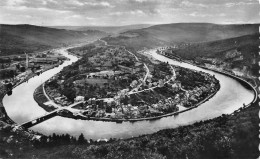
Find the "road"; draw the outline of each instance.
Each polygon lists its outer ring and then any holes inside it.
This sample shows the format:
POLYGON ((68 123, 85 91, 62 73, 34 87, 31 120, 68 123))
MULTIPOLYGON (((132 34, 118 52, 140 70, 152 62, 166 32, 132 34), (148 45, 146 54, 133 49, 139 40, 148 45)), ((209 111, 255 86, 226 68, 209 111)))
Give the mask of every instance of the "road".
POLYGON ((150 71, 146 64, 144 62, 144 66, 146 69, 146 74, 143 81, 145 82, 146 81, 148 76, 150 73, 150 71))
POLYGON ((37 117, 29 121, 23 122, 25 123, 20 124, 20 126, 25 128, 29 128, 40 123, 45 121, 51 118, 56 116, 56 112, 57 113, 60 111, 64 110, 68 110, 73 107, 79 104, 83 103, 83 101, 79 102, 78 102, 70 105, 66 107, 59 107, 59 108, 52 111, 44 114, 44 115, 37 117))
MULTIPOLYGON (((133 90, 131 90, 128 94, 128 95, 140 93, 145 91, 152 90, 160 86, 156 86, 146 89, 144 89, 139 91, 133 92, 133 90)), ((164 84, 169 83, 172 79, 174 82, 176 75, 174 68, 170 65, 171 68, 173 72, 173 74, 172 78, 165 82, 164 84)))
MULTIPOLYGON (((146 81, 149 74, 150 74, 150 70, 149 69, 145 63, 143 63, 146 70, 146 74, 143 80, 145 82, 146 81)), ((138 57, 133 53, 126 49, 126 51, 130 54, 134 56, 137 61, 140 61, 138 57)), ((117 46, 115 45, 111 45, 107 44, 107 42, 101 39, 98 40, 102 42, 107 46, 117 46)), ((137 86, 138 87, 139 87, 143 84, 142 83, 137 86)), ((132 90, 128 93, 130 93, 134 90, 132 90)), ((123 46, 122 46, 122 47, 126 48, 123 46)))
POLYGON ((45 90, 45 86, 44 88, 45 84, 44 82, 42 86, 43 88, 43 92, 45 96, 48 100, 48 102, 45 102, 49 104, 50 104, 56 108, 60 108, 61 106, 57 104, 51 99, 50 98, 47 94, 45 90))

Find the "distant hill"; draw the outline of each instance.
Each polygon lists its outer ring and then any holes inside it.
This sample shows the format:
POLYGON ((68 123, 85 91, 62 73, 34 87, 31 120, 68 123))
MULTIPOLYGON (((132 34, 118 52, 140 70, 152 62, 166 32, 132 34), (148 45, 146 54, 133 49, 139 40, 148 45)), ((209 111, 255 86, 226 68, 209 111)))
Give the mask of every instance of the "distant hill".
POLYGON ((172 43, 161 40, 150 34, 141 30, 133 30, 135 31, 130 31, 123 33, 122 33, 117 36, 109 36, 102 39, 108 42, 108 44, 117 45, 127 46, 129 48, 136 50, 140 50, 144 48, 150 48, 157 47, 165 45, 172 45, 170 44, 172 43))
POLYGON ((259 34, 254 34, 252 35, 248 35, 227 39, 219 40, 211 42, 194 43, 189 45, 185 45, 179 48, 175 49, 173 49, 173 54, 177 55, 185 59, 193 60, 197 59, 201 57, 212 58, 216 58, 222 61, 226 61, 226 62, 230 63, 233 68, 238 68, 242 69, 244 65, 245 66, 249 67, 253 74, 256 75, 258 74, 258 68, 254 66, 253 68, 253 64, 254 59, 259 62, 258 52, 259 48, 258 47, 260 43, 259 36, 259 34), (243 59, 237 60, 232 60, 236 57, 227 59, 227 54, 233 54, 237 52, 240 52, 243 57, 243 59))
POLYGON ((96 39, 107 36, 107 33, 100 31, 95 30, 79 31, 73 31, 62 29, 57 29, 38 26, 28 25, 0 25, 0 55, 22 54, 25 52, 29 52, 40 51, 56 47, 62 46, 65 44, 72 44, 84 42, 91 40, 96 39))
POLYGON ((157 25, 151 26, 147 28, 133 30, 122 33, 115 37, 106 37, 105 40, 112 44, 120 44, 135 48, 136 49, 141 49, 146 46, 147 48, 159 46, 164 44, 167 45, 177 43, 189 43, 206 42, 220 40, 225 39, 247 35, 255 34, 259 32, 258 24, 246 24, 226 25, 222 25, 206 23, 178 23, 174 24, 167 24, 157 25))
POLYGON ((258 47, 260 43, 259 36, 258 34, 251 34, 253 35, 248 35, 232 38, 214 41, 208 42, 194 43, 187 45, 181 46, 180 48, 174 49, 174 53, 179 55, 180 56, 185 59, 193 59, 197 57, 207 57, 216 58, 214 57, 221 58, 219 59, 225 58, 225 53, 229 51, 237 50, 241 52, 244 57, 249 57, 243 60, 245 61, 246 60, 251 61, 253 57, 254 58, 257 57, 258 51, 258 47))
POLYGON ((116 26, 50 26, 48 27, 60 29, 75 30, 80 31, 93 30, 97 30, 109 33, 116 34, 123 32, 124 32, 135 29, 148 28, 146 27, 152 26, 149 24, 137 24, 135 25, 116 26))
POLYGON ((91 26, 81 27, 75 26, 51 28, 29 25, 0 25, 0 55, 20 54, 26 52, 40 51, 55 47, 61 46, 65 44, 71 44, 84 42, 95 39, 105 37, 104 39, 110 44, 115 44, 124 45, 130 48, 137 50, 143 49, 144 47, 151 48, 159 46, 176 44, 181 43, 195 43, 215 41, 248 35, 257 34, 259 31, 258 24, 248 24, 226 25, 221 25, 206 23, 177 23, 175 24, 165 24, 152 26, 148 24, 103 27, 99 26, 91 26), (107 37, 108 33, 112 35, 107 37))
POLYGON ((199 42, 214 41, 224 39, 246 35, 257 33, 259 32, 258 29, 259 24, 250 24, 228 25, 222 25, 206 23, 178 23, 174 24, 156 25, 142 30, 157 37, 158 39, 163 40, 169 42, 199 42))

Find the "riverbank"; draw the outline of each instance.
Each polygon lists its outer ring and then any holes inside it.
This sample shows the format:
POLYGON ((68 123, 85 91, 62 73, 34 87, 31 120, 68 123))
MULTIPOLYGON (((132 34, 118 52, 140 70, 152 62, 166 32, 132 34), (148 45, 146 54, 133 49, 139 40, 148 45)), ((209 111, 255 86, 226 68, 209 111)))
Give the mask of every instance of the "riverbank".
POLYGON ((36 101, 38 105, 44 109, 45 111, 50 112, 56 109, 56 108, 50 105, 43 104, 49 101, 47 97, 45 96, 44 92, 43 88, 44 90, 43 84, 41 85, 35 89, 33 96, 35 101, 36 101))
MULTIPOLYGON (((251 103, 248 104, 247 106, 248 106, 252 103, 255 103, 256 102, 258 93, 257 92, 256 87, 252 86, 254 85, 250 83, 244 79, 240 77, 234 75, 228 72, 225 72, 214 69, 211 69, 202 65, 198 65, 190 62, 188 61, 184 61, 184 62, 192 65, 198 67, 208 70, 224 75, 225 75, 232 78, 236 80, 242 85, 246 88, 253 91, 254 93, 254 98, 251 103)), ((173 59, 179 62, 182 62, 183 60, 180 61, 180 60, 173 59)), ((165 57, 167 57, 166 55, 165 57)))
POLYGON ((180 59, 181 58, 172 58, 165 55, 160 55, 176 61, 181 62, 187 63, 191 65, 205 69, 211 71, 224 75, 236 80, 237 81, 246 88, 253 91, 254 93, 254 98, 251 103, 248 104, 249 106, 252 103, 255 103, 257 99, 257 93, 258 95, 256 88, 256 87, 252 86, 254 85, 244 79, 240 77, 234 75, 228 72, 225 72, 218 70, 210 68, 207 67, 201 64, 196 64, 192 62, 180 59))
MULTIPOLYGON (((6 94, 7 96, 7 92, 8 92, 6 89, 4 85, 2 85, 0 91, 1 89, 0 94, 0 120, 7 123, 12 125, 15 124, 16 124, 8 115, 3 104, 3 99, 6 94)), ((13 89, 23 83, 29 80, 29 79, 35 77, 33 76, 37 76, 34 74, 29 74, 26 78, 21 81, 14 81, 13 84, 14 84, 12 88, 13 89)))
MULTIPOLYGON (((25 151, 29 151, 30 149, 34 147, 34 142, 38 142, 43 135, 37 132, 27 129, 25 129, 21 127, 9 117, 3 104, 3 98, 7 95, 7 91, 4 86, 3 84, 0 90, 0 142, 0 157, 8 157, 8 158, 12 157, 16 153, 21 153, 25 151), (15 152, 11 150, 16 149, 15 152)), ((23 83, 36 76, 36 74, 30 74, 23 80, 15 83, 12 89, 13 89, 17 87, 23 83)), ((46 71, 58 66, 54 66, 48 68, 42 71, 46 71)))
POLYGON ((253 91, 254 93, 254 98, 251 103, 248 104, 249 106, 252 103, 255 103, 257 99, 257 93, 258 95, 256 88, 250 83, 244 79, 240 77, 233 75, 227 72, 222 72, 217 70, 206 68, 208 67, 197 65, 199 67, 209 70, 225 75, 232 78, 236 80, 242 85, 246 88, 253 91))

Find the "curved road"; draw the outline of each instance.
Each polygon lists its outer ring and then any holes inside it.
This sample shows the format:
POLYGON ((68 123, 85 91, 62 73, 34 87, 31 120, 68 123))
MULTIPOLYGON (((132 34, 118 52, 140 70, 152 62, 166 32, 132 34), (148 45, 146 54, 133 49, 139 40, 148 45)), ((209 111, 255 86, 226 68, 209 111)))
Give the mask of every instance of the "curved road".
MULTIPOLYGON (((31 129, 47 135, 54 133, 59 134, 63 134, 67 133, 74 136, 78 136, 82 132, 86 138, 98 139, 101 138, 123 138, 141 135, 143 134, 152 133, 165 128, 174 128, 183 125, 191 124, 197 121, 209 119, 225 114, 229 114, 243 106, 243 103, 248 104, 253 100, 254 96, 253 92, 245 88, 237 81, 231 78, 218 73, 200 68, 189 64, 177 62, 157 54, 151 50, 151 54, 157 59, 161 61, 167 61, 171 64, 173 64, 188 68, 206 72, 214 75, 220 82, 221 87, 218 93, 209 100, 198 107, 189 111, 183 113, 176 116, 172 116, 152 121, 142 121, 134 123, 126 122, 119 124, 111 122, 94 121, 76 120, 57 116, 33 127, 31 129)), ((72 55, 69 55, 65 49, 60 49, 56 50, 72 60, 67 61, 58 67, 45 72, 44 73, 29 80, 28 83, 24 83, 18 86, 13 90, 13 94, 10 96, 4 96, 3 103, 7 113, 11 119, 20 124, 33 119, 46 113, 33 99, 33 92, 38 86, 60 71, 64 67, 78 60, 78 58, 72 55)))

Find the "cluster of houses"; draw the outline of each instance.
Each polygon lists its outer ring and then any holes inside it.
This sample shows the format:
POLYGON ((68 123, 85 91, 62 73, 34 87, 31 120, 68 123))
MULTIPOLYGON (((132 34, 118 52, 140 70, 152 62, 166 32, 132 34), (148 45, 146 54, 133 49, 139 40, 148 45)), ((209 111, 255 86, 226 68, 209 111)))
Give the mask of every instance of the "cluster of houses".
POLYGON ((95 68, 102 70, 111 68, 116 65, 124 67, 124 68, 127 72, 128 68, 130 70, 132 69, 129 67, 127 67, 121 64, 122 63, 126 62, 130 63, 130 61, 131 61, 133 65, 135 61, 136 62, 134 57, 128 53, 127 52, 123 47, 112 47, 114 48, 109 48, 104 51, 106 52, 98 53, 88 59, 92 64, 95 68))
POLYGON ((163 55, 167 57, 176 59, 181 61, 181 59, 179 55, 175 54, 174 49, 173 51, 172 47, 159 47, 161 48, 157 48, 156 53, 159 54, 163 55))
MULTIPOLYGON (((112 98, 105 98, 99 99, 91 98, 86 101, 83 105, 77 108, 83 109, 82 114, 86 116, 96 117, 101 118, 99 117, 114 118, 134 118, 147 117, 161 115, 166 111, 170 109, 173 111, 178 111, 178 107, 176 106, 176 102, 171 98, 163 100, 156 104, 151 105, 147 105, 144 103, 138 106, 136 105, 131 105, 131 103, 127 104, 126 105, 120 102, 121 98, 127 95, 131 95, 128 93, 131 92, 128 87, 127 89, 120 90, 117 95, 112 98)), ((154 83, 150 75, 148 79, 145 83, 142 79, 138 80, 133 80, 129 87, 132 88, 132 93, 136 93, 145 89, 144 86, 151 86, 146 88, 163 86, 165 82, 171 79, 169 75, 166 79, 161 79, 154 83)), ((178 90, 181 85, 179 82, 175 82, 172 87, 178 90)), ((84 101, 84 96, 79 96, 75 98, 76 102, 80 101, 84 101)), ((172 79, 176 78, 174 73, 172 79)), ((110 73, 108 72, 103 72, 100 74, 106 73, 110 73)))
MULTIPOLYGON (((236 49, 232 49, 234 50, 227 51, 221 58, 201 57, 196 57, 195 61, 194 61, 196 64, 200 64, 203 63, 207 68, 214 69, 220 71, 226 71, 233 74, 237 76, 244 76, 251 77, 251 73, 247 67, 248 66, 243 66, 243 68, 233 68, 232 66, 232 62, 238 61, 242 61, 244 58, 241 52, 236 49)), ((177 55, 174 52, 174 47, 161 47, 157 49, 157 53, 172 58, 174 58, 181 61, 181 58, 177 55)), ((252 64, 256 64, 255 59, 252 59, 252 64)), ((193 61, 191 61, 189 62, 193 63, 193 61)))
POLYGON ((162 100, 161 99, 158 103, 154 104, 151 105, 152 111, 155 113, 162 113, 161 111, 165 110, 166 111, 170 109, 174 112, 179 110, 177 106, 178 102, 176 101, 179 101, 179 97, 178 94, 177 94, 174 99, 170 97, 166 99, 162 100))
MULTIPOLYGON (((111 97, 112 95, 116 95, 118 86, 113 86, 111 82, 109 87, 105 87, 109 81, 116 81, 121 80, 132 81, 130 75, 135 74, 137 78, 143 79, 145 74, 144 64, 137 61, 135 57, 127 52, 124 48, 120 47, 107 48, 104 52, 95 54, 94 56, 88 57, 88 61, 95 69, 100 71, 94 72, 89 72, 85 70, 85 66, 83 62, 83 64, 79 64, 78 69, 79 67, 80 76, 78 79, 73 81, 74 87, 76 89, 77 95, 81 96, 81 95, 85 96, 86 91, 83 90, 82 87, 89 87, 91 85, 97 87, 97 92, 92 94, 96 94, 100 88, 105 89, 107 93, 111 93, 105 97, 111 97)), ((59 97, 59 93, 49 90, 49 95, 53 98, 59 97)), ((62 98, 57 100, 59 103, 64 104, 66 99, 62 98)), ((104 98, 103 93, 102 96, 97 98, 104 98)), ((58 79, 58 84, 60 80, 62 80, 58 79)), ((62 82, 60 86, 63 86, 62 82)))
MULTIPOLYGON (((197 60, 201 62, 203 61, 204 65, 208 68, 220 71, 226 71, 231 73, 237 76, 251 76, 247 66, 243 66, 242 68, 232 68, 230 62, 226 62, 221 60, 217 58, 200 58, 204 60, 197 60)), ((232 61, 243 60, 243 55, 236 57, 232 59, 232 61)), ((232 55, 234 55, 233 53, 232 55)))
MULTIPOLYGON (((73 82, 75 86, 84 86, 84 84, 91 81, 91 85, 96 82, 102 83, 102 79, 107 80, 103 82, 108 82, 109 79, 115 80, 123 78, 127 78, 127 76, 134 74, 139 78, 130 82, 126 89, 120 90, 113 98, 109 97, 97 98, 92 98, 85 100, 84 94, 78 94, 74 101, 76 102, 80 101, 84 101, 84 104, 75 107, 85 110, 81 113, 87 116, 103 117, 120 118, 131 117, 137 118, 146 114, 153 115, 160 114, 163 113, 155 109, 150 106, 134 106, 130 104, 125 105, 119 102, 121 97, 117 98, 119 94, 123 92, 128 93, 130 88, 134 92, 143 91, 141 90, 146 89, 163 85, 163 84, 172 77, 167 75, 165 79, 161 79, 158 81, 154 81, 151 75, 147 76, 145 82, 144 80, 146 73, 147 69, 143 63, 138 61, 135 57, 124 50, 124 48, 109 48, 103 53, 99 53, 95 55, 88 58, 88 62, 91 62, 97 69, 99 66, 98 72, 91 72, 85 73, 83 65, 79 65, 79 71, 84 75, 82 79, 78 79, 73 82)), ((58 104, 64 105, 68 105, 71 103, 66 103, 67 98, 63 96, 59 93, 48 89, 46 91, 48 95, 52 97, 58 104)))
MULTIPOLYGON (((160 110, 158 105, 153 105, 149 106, 145 104, 144 104, 140 106, 134 106, 130 104, 119 104, 114 98, 98 99, 93 98, 91 99, 90 99, 80 106, 77 106, 77 108, 82 109, 81 114, 87 116, 91 117, 104 118, 113 118, 111 119, 132 118, 148 117, 152 116, 161 115, 164 113, 160 110)), ((174 107, 175 110, 179 109, 168 100, 164 100, 164 104, 161 108, 162 110, 164 106, 170 107, 174 107)))
POLYGON ((88 66, 84 66, 84 64, 80 64, 79 67, 78 65, 80 73, 86 75, 86 78, 106 78, 104 79, 111 78, 126 78, 127 80, 128 75, 133 74, 139 75, 142 76, 142 72, 144 72, 144 64, 136 60, 133 55, 129 54, 123 47, 112 47, 114 48, 109 48, 107 49, 103 52, 95 54, 95 55, 88 58, 88 62, 92 64, 90 65, 96 69, 94 70, 100 70, 97 72, 90 72, 84 73, 88 70, 88 66))
MULTIPOLYGON (((166 66, 170 71, 162 72, 162 75, 155 78, 150 74, 146 74, 147 66, 137 60, 134 56, 130 54, 122 47, 116 47, 114 48, 109 48, 103 52, 95 54, 94 56, 88 57, 88 61, 99 71, 93 72, 86 72, 83 64, 78 66, 80 75, 84 75, 83 78, 73 81, 74 87, 81 86, 85 86, 86 83, 93 84, 107 83, 110 80, 116 80, 124 78, 134 74, 138 75, 138 79, 130 80, 129 85, 119 91, 112 97, 108 96, 104 97, 86 98, 84 94, 78 92, 74 102, 84 101, 83 103, 74 107, 75 108, 81 110, 81 114, 88 117, 107 118, 132 118, 149 117, 164 114, 170 110, 171 112, 178 111, 178 104, 186 105, 190 99, 198 102, 198 97, 205 91, 214 86, 215 85, 209 85, 199 88, 197 87, 193 90, 186 91, 185 89, 180 92, 184 93, 184 98, 177 94, 173 98, 169 98, 161 100, 157 103, 153 104, 136 104, 129 102, 122 102, 126 96, 130 97, 133 94, 141 92, 147 89, 152 89, 158 87, 163 87, 167 82, 173 91, 178 91, 182 88, 181 83, 175 80, 177 76, 172 66, 166 66)), ((57 92, 47 89, 46 92, 58 103, 62 105, 71 105, 67 101, 66 97, 57 92)), ((162 52, 166 48, 162 48, 162 52)))
POLYGON ((42 53, 39 53, 30 58, 29 63, 31 66, 40 65, 50 65, 55 64, 62 61, 67 59, 66 57, 62 56, 59 54, 54 53, 50 51, 42 53))
POLYGON ((104 80, 108 80, 107 79, 118 81, 116 80, 125 80, 129 81, 130 80, 130 76, 134 74, 136 77, 140 79, 140 80, 144 78, 146 72, 144 66, 144 64, 136 60, 136 58, 132 55, 127 52, 124 48, 120 47, 117 47, 113 48, 109 48, 104 51, 105 52, 95 54, 95 55, 88 58, 88 62, 90 62, 92 67, 93 65, 96 70, 100 70, 97 72, 89 72, 85 73, 86 69, 84 68, 83 64, 79 65, 79 70, 83 78, 84 79, 79 79, 75 81, 74 82, 75 86, 79 86, 80 85, 82 86, 87 83, 94 84, 96 79, 97 84, 108 82, 104 80))
POLYGON ((58 91, 54 89, 50 89, 49 87, 45 87, 45 91, 48 96, 56 103, 62 106, 67 106, 71 104, 73 103, 69 101, 68 101, 66 96, 63 95, 58 91))
POLYGON ((199 87, 195 87, 193 90, 189 90, 185 92, 185 95, 187 98, 188 99, 195 102, 198 102, 200 97, 202 94, 202 93, 206 92, 211 93, 215 90, 211 89, 215 87, 215 84, 213 83, 211 84, 207 84, 204 86, 199 87))
MULTIPOLYGON (((169 109, 173 112, 178 110, 178 109, 177 105, 181 98, 177 95, 174 99, 170 98, 164 99, 166 100, 160 100, 158 103, 154 104, 148 105, 144 103, 138 106, 136 105, 126 104, 120 103, 120 98, 105 98, 101 99, 91 98, 84 102, 86 103, 79 106, 77 106, 77 108, 82 109, 81 113, 86 116, 88 116, 100 118, 110 118, 114 119, 127 118, 132 118, 149 117, 161 115, 168 111, 169 109)), ((75 98, 75 102, 84 101, 84 97, 83 96, 79 96, 75 98)), ((176 83, 171 87, 176 87, 176 89, 180 89, 181 85, 177 81, 177 85, 176 83)), ((129 90, 121 90, 125 92, 124 96, 129 90)))
MULTIPOLYGON (((11 73, 15 72, 16 76, 18 73, 18 76, 16 78, 20 81, 24 79, 25 79, 25 73, 23 73, 30 70, 33 72, 31 73, 36 73, 41 72, 41 69, 46 66, 48 67, 49 66, 54 64, 58 64, 60 62, 67 59, 65 57, 58 55, 52 52, 48 51, 48 52, 33 54, 26 54, 18 56, 12 56, 8 57, 0 58, 0 61, 2 61, 0 65, 0 76, 6 74, 6 72, 10 72, 11 73)), ((1 81, 1 77, 0 79, 1 81)))

